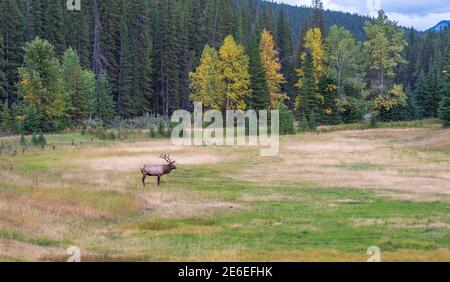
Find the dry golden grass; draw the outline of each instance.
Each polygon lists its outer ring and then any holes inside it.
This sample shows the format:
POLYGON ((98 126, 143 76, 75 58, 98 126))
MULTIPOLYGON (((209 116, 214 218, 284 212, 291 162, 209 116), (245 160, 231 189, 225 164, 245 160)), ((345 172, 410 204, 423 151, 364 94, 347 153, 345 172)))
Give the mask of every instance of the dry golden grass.
POLYGON ((299 141, 294 138, 289 138, 281 144, 280 155, 276 162, 264 162, 263 160, 233 176, 239 179, 250 179, 261 183, 274 182, 282 180, 296 180, 317 181, 322 186, 333 188, 343 187, 349 188, 382 190, 384 195, 396 197, 394 193, 407 194, 409 200, 434 201, 436 196, 450 198, 450 160, 447 154, 437 161, 431 161, 433 150, 446 149, 450 149, 450 130, 440 131, 436 134, 431 129, 376 129, 378 130, 336 132, 304 139, 299 141))
MULTIPOLYGON (((0 258, 15 258, 32 261, 43 260, 63 260, 66 251, 59 244, 77 243, 90 247, 84 261, 149 260, 149 257, 173 261, 199 260, 222 261, 364 261, 368 259, 366 255, 326 249, 247 251, 244 247, 236 246, 226 249, 206 248, 200 241, 189 243, 189 255, 180 255, 177 243, 170 241, 177 236, 211 236, 230 229, 237 230, 245 229, 247 224, 237 221, 218 226, 200 225, 172 225, 165 220, 193 218, 209 218, 215 215, 231 215, 252 210, 255 203, 269 204, 273 202, 307 202, 312 199, 307 196, 287 195, 268 187, 280 183, 313 183, 314 188, 340 188, 371 189, 381 196, 397 200, 418 201, 444 201, 450 199, 450 130, 427 129, 388 129, 336 132, 324 134, 305 134, 282 138, 279 157, 268 160, 258 156, 259 150, 222 147, 173 147, 167 139, 146 142, 116 143, 107 146, 61 147, 57 153, 37 150, 15 160, 10 158, 0 159, 0 258), (239 192, 230 200, 204 190, 188 189, 180 184, 172 184, 171 177, 163 178, 169 189, 157 188, 153 182, 143 189, 140 182, 139 167, 144 163, 163 163, 158 157, 163 152, 172 153, 180 167, 219 165, 222 170, 217 175, 267 186, 266 194, 245 191, 239 192), (243 165, 226 165, 240 160, 243 165)), ((450 222, 391 218, 381 219, 351 218, 353 227, 387 226, 394 228, 434 228, 449 230, 450 222)), ((383 259, 391 261, 446 261, 450 256, 449 248, 430 251, 401 250, 396 252, 383 252, 383 259)), ((251 226, 284 226, 281 220, 253 219, 251 226)), ((358 203, 350 197, 323 202, 326 207, 358 203)), ((321 228, 305 222, 301 227, 306 232, 317 232, 321 228)))

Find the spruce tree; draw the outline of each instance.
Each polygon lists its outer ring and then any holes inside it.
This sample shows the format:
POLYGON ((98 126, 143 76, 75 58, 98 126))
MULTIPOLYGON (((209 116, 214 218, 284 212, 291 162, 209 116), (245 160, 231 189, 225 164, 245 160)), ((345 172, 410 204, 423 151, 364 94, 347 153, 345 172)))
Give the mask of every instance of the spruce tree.
POLYGON ((130 36, 128 31, 128 27, 125 21, 126 20, 122 20, 120 28, 120 44, 119 67, 119 71, 117 95, 116 99, 117 107, 117 113, 119 117, 124 117, 126 118, 135 116, 136 112, 135 111, 136 103, 132 87, 133 85, 133 65, 132 50, 130 44, 130 36))
POLYGON ((114 119, 115 111, 115 105, 112 96, 110 96, 109 92, 108 79, 106 74, 101 74, 98 79, 98 86, 96 94, 95 107, 95 117, 100 120, 106 125, 110 125, 114 119))
POLYGON ((11 131, 11 126, 10 122, 11 118, 9 107, 7 102, 6 101, 1 105, 0 118, 0 136, 5 135, 11 131))
POLYGON ((442 121, 445 127, 450 127, 450 47, 446 47, 444 58, 443 77, 441 83, 441 95, 442 99, 439 104, 438 115, 442 121))
POLYGON ((441 100, 441 85, 442 87, 441 73, 436 64, 429 67, 430 72, 427 80, 428 82, 429 94, 426 98, 425 107, 429 117, 436 118, 438 117, 438 112, 439 104, 441 100))
POLYGON ((247 103, 249 108, 257 111, 269 109, 270 105, 270 101, 269 92, 266 81, 264 68, 262 64, 259 49, 260 35, 259 30, 255 30, 251 37, 251 42, 248 50, 249 60, 249 69, 251 80, 251 84, 252 94, 247 103))
POLYGON ((4 63, 2 67, 5 76, 4 89, 7 100, 9 104, 17 100, 16 84, 18 81, 18 74, 17 69, 22 63, 22 42, 23 44, 22 28, 19 8, 16 0, 4 0, 0 2, 0 10, 2 11, 2 15, 0 25, 4 43, 4 63))
POLYGON ((92 112, 94 103, 95 83, 95 75, 90 71, 83 70, 80 64, 80 61, 78 56, 72 48, 70 48, 63 54, 62 65, 62 70, 65 90, 69 93, 71 101, 71 120, 74 125, 80 125, 82 121, 89 118, 92 112))
POLYGON ((45 12, 46 18, 45 35, 43 38, 49 40, 55 48, 55 52, 58 56, 62 56, 65 49, 65 25, 63 7, 63 3, 60 1, 47 1, 47 8, 45 12))
POLYGON ((263 10, 259 18, 259 24, 262 30, 264 30, 264 29, 268 31, 272 34, 276 34, 276 30, 275 17, 273 11, 272 5, 269 3, 265 3, 264 6, 263 10))
POLYGON ((89 1, 86 0, 81 2, 82 7, 81 11, 67 11, 65 15, 66 19, 66 44, 76 50, 78 55, 80 59, 81 66, 85 69, 91 69, 91 59, 90 54, 91 50, 90 41, 90 16, 89 1))
POLYGON ((324 9, 322 0, 312 0, 312 8, 311 23, 311 27, 314 28, 319 28, 321 32, 321 34, 326 35, 325 24, 324 9))
POLYGON ((424 71, 422 69, 418 77, 415 87, 414 95, 414 99, 416 104, 417 113, 416 114, 417 118, 421 119, 430 117, 429 112, 428 113, 429 108, 427 107, 428 99, 431 95, 428 85, 428 79, 424 71))
POLYGON ((279 15, 276 30, 276 45, 279 52, 279 57, 281 65, 281 71, 284 75, 287 82, 282 85, 282 91, 285 93, 293 100, 295 93, 295 86, 296 76, 294 64, 295 59, 294 50, 291 31, 285 17, 284 7, 281 7, 279 15))
POLYGON ((163 0, 158 3, 158 20, 157 29, 155 37, 154 58, 155 63, 156 85, 157 105, 156 110, 161 113, 167 119, 172 110, 176 109, 179 101, 178 92, 178 81, 179 73, 178 65, 176 61, 178 53, 178 43, 175 25, 173 0, 163 0))
POLYGON ((298 96, 296 97, 295 106, 298 117, 300 118, 301 126, 307 129, 313 129, 317 126, 320 114, 319 109, 320 101, 317 100, 318 95, 318 91, 316 81, 314 74, 314 69, 313 58, 311 52, 307 51, 305 55, 304 66, 304 74, 298 85, 300 89, 298 96))
POLYGON ((0 34, 0 104, 3 104, 3 101, 6 101, 6 94, 5 87, 6 79, 4 66, 5 64, 4 55, 4 51, 3 53, 4 47, 3 36, 4 35, 0 34))

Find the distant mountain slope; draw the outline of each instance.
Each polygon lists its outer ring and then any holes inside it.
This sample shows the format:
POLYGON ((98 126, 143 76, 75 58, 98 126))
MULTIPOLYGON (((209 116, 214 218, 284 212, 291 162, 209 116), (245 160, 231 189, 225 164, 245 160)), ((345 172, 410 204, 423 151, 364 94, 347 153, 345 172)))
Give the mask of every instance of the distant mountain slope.
POLYGON ((444 29, 449 27, 450 25, 450 20, 443 20, 433 27, 427 30, 429 32, 440 32, 444 29))

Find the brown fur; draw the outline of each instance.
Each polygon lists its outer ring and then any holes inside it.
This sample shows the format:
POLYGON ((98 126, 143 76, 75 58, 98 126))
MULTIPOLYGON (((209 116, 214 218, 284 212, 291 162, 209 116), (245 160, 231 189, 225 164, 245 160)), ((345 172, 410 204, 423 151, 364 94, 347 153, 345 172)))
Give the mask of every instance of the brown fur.
POLYGON ((142 182, 145 187, 145 181, 147 176, 156 177, 157 177, 157 186, 160 186, 160 181, 162 176, 170 173, 177 168, 175 165, 176 161, 172 161, 169 156, 165 154, 160 157, 169 163, 166 165, 143 165, 140 170, 141 170, 142 176, 143 174, 142 181, 142 182))

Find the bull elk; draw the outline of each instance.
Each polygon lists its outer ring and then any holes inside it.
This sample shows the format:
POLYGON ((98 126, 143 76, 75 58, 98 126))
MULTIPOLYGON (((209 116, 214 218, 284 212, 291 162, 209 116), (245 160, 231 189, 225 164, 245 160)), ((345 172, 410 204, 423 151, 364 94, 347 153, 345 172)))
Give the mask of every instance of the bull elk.
POLYGON ((165 165, 145 165, 141 168, 142 176, 143 174, 142 181, 142 182, 145 187, 145 181, 147 176, 153 177, 157 177, 157 186, 160 186, 160 181, 162 176, 170 173, 178 168, 175 165, 176 161, 174 161, 170 159, 170 155, 164 154, 164 155, 159 156, 169 164, 165 165))

